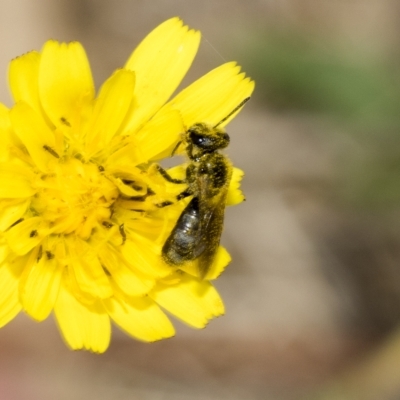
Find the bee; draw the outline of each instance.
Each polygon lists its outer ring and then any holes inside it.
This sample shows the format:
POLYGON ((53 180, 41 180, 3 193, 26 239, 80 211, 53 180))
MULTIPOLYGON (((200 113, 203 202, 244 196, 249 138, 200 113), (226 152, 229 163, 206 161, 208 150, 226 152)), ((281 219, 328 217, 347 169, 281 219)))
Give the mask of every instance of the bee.
MULTIPOLYGON (((225 121, 242 107, 251 98, 246 98, 231 112, 227 116, 214 126, 203 123, 195 123, 186 131, 184 140, 186 153, 190 161, 186 171, 186 178, 182 180, 172 178, 162 167, 158 166, 159 173, 168 181, 174 183, 187 183, 187 188, 177 196, 177 201, 186 197, 193 196, 181 214, 162 248, 162 257, 167 264, 178 267, 182 266, 188 262, 198 260, 198 271, 201 278, 206 276, 214 260, 219 245, 223 227, 226 198, 232 173, 232 164, 219 150, 226 148, 229 144, 230 140, 229 136, 219 125, 225 121)), ((172 153, 183 143, 179 142, 172 153)), ((168 203, 161 206, 172 204, 168 203)))

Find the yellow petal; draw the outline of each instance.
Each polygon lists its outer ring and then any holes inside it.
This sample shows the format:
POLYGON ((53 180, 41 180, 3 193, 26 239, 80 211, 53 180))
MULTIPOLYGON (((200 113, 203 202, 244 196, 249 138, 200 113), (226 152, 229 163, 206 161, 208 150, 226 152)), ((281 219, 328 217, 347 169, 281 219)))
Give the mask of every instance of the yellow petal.
MULTIPOLYGON (((227 116, 231 112, 246 98, 250 96, 254 89, 254 82, 250 78, 246 78, 244 73, 240 73, 240 68, 235 63, 231 62, 222 65, 202 77, 181 92, 165 106, 171 106, 180 111, 187 128, 198 122, 206 122, 215 125, 227 116)), ((240 110, 239 110, 220 125, 221 127, 226 125, 240 110)))
POLYGON ((164 277, 170 274, 173 270, 162 262, 160 255, 161 255, 161 247, 149 240, 137 234, 131 234, 131 240, 127 240, 121 249, 121 252, 129 266, 133 271, 137 270, 143 274, 152 277, 164 277))
POLYGON ((136 135, 131 136, 128 144, 115 152, 107 159, 107 164, 112 165, 116 165, 130 163, 137 165, 155 160, 159 160, 163 158, 170 157, 175 146, 181 135, 184 130, 183 122, 179 112, 170 108, 164 107, 161 111, 154 116, 136 135))
POLYGON ((128 296, 141 296, 146 294, 153 287, 155 283, 154 279, 151 279, 142 274, 138 271, 132 271, 126 264, 120 252, 110 245, 100 250, 99 255, 99 259, 102 264, 107 270, 118 287, 128 296))
POLYGON ((1 126, 0 124, 2 134, 4 133, 2 132, 5 126, 8 130, 9 126, 9 120, 7 120, 6 124, 4 123, 3 118, 8 115, 9 109, 9 108, 4 105, 5 104, 0 103, 0 120, 1 126))
POLYGON ((137 163, 147 162, 150 160, 158 160, 163 158, 170 157, 174 146, 180 139, 181 134, 184 132, 184 128, 182 118, 179 112, 169 108, 165 107, 153 117, 137 134, 134 139, 137 141, 137 146, 140 151, 140 156, 137 154, 137 163))
POLYGON ((48 231, 40 229, 42 222, 42 217, 32 217, 18 223, 10 228, 5 234, 8 243, 13 252, 19 255, 23 255, 27 253, 39 244, 48 231))
POLYGON ((87 152, 89 156, 95 153, 106 146, 117 132, 125 118, 132 101, 135 82, 135 74, 131 71, 121 69, 115 72, 103 85, 96 101, 92 116, 87 126, 87 134, 86 138, 87 146, 87 152))
POLYGON ((86 242, 76 239, 67 242, 68 248, 70 255, 70 266, 73 270, 74 276, 79 287, 83 292, 97 298, 106 298, 112 296, 113 292, 109 279, 100 262, 96 254, 86 242))
POLYGON ((111 318, 116 324, 130 335, 137 339, 147 342, 152 342, 173 336, 175 332, 171 323, 167 317, 153 301, 147 298, 131 298, 125 302, 121 299, 112 298, 104 301, 105 306, 111 318))
POLYGON ((219 246, 214 261, 210 267, 210 269, 207 274, 206 273, 205 279, 209 280, 213 280, 219 277, 219 276, 224 270, 231 261, 231 257, 227 250, 222 246, 219 246))
POLYGON ((98 353, 102 353, 108 348, 111 335, 111 330, 110 321, 108 316, 100 302, 96 302, 91 305, 85 305, 79 302, 66 287, 63 283, 60 290, 54 309, 56 318, 61 332, 68 345, 74 350, 83 349, 89 350, 98 353))
POLYGON ((17 139, 13 133, 10 118, 10 113, 7 107, 0 103, 0 139, 1 143, 0 150, 0 163, 6 162, 10 160, 14 155, 10 152, 11 147, 15 146, 15 139, 17 139))
POLYGON ((55 161, 57 157, 53 154, 52 150, 57 152, 58 149, 55 148, 55 139, 53 133, 39 114, 36 113, 31 107, 24 103, 17 103, 11 110, 11 120, 16 134, 26 147, 33 160, 40 170, 44 172, 48 171, 48 164, 55 161))
POLYGON ((196 328, 203 328, 211 318, 219 316, 224 313, 224 305, 218 293, 212 285, 206 281, 201 281, 186 274, 183 274, 179 282, 171 285, 158 283, 150 295, 158 304, 183 321, 196 328))
POLYGON ((7 257, 11 252, 7 243, 4 237, 3 236, 0 240, 0 269, 7 257))
POLYGON ((141 126, 165 103, 175 90, 188 70, 197 52, 200 40, 200 33, 189 29, 182 22, 179 18, 173 18, 164 22, 151 32, 139 45, 127 61, 125 68, 136 72, 135 105, 132 111, 132 115, 125 129, 127 131, 134 131, 141 126))
POLYGON ((42 250, 38 248, 37 250, 32 252, 20 280, 20 298, 23 305, 24 311, 28 313, 34 320, 41 321, 46 319, 52 310, 58 295, 62 274, 64 266, 59 264, 54 256, 50 253, 45 251, 41 254, 42 250))
POLYGON ((94 85, 88 60, 85 52, 81 44, 77 42, 68 43, 60 43, 50 40, 43 46, 39 69, 39 95, 44 110, 55 126, 66 120, 70 125, 75 121, 80 108, 89 107, 94 97, 94 85))
MULTIPOLYGON (((231 257, 227 250, 223 247, 219 246, 212 264, 211 265, 209 270, 203 279, 208 280, 213 280, 219 277, 219 276, 224 270, 231 261, 231 257)), ((179 268, 183 271, 195 277, 200 278, 199 269, 196 261, 179 268)))
POLYGON ((24 102, 37 112, 40 113, 41 109, 38 91, 38 82, 39 70, 40 54, 34 50, 12 60, 9 67, 9 81, 11 92, 16 103, 22 101, 24 102))
POLYGON ((23 166, 18 164, 8 163, 0 163, 0 198, 26 198, 31 196, 35 194, 36 190, 31 186, 31 182, 33 179, 33 175, 31 171, 27 168, 23 166))
POLYGON ((240 188, 240 183, 244 175, 243 171, 239 169, 234 167, 232 171, 232 175, 227 195, 226 204, 229 206, 238 204, 245 200, 245 197, 243 193, 240 188))
POLYGON ((0 327, 2 327, 12 320, 21 310, 22 308, 19 298, 18 286, 19 282, 19 278, 23 265, 17 261, 16 263, 10 263, 2 264, 0 268, 0 327))

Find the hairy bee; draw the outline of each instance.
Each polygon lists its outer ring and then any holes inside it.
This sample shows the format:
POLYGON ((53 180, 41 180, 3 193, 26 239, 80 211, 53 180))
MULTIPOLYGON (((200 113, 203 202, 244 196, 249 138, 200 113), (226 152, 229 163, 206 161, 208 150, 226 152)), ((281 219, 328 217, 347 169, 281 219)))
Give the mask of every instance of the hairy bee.
MULTIPOLYGON (((180 180, 172 178, 162 167, 158 167, 160 173, 168 181, 174 183, 187 183, 187 188, 177 196, 177 200, 190 196, 193 196, 188 204, 181 214, 174 227, 162 248, 162 257, 169 264, 173 266, 181 266, 190 261, 198 260, 198 268, 200 277, 204 279, 212 264, 219 245, 222 232, 227 193, 232 173, 232 166, 229 160, 218 151, 227 147, 230 141, 228 134, 218 126, 241 108, 250 98, 246 98, 226 117, 213 127, 205 123, 196 123, 189 128, 185 135, 186 152, 190 162, 186 170, 186 179, 180 180)), ((182 143, 178 143, 177 147, 182 143)))

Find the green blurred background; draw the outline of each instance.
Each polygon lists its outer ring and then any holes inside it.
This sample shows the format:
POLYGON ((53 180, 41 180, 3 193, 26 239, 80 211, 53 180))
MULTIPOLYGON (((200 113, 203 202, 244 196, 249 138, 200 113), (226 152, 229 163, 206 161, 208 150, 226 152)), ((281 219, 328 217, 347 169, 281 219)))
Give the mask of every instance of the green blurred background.
POLYGON ((223 243, 233 255, 233 263, 215 284, 226 302, 227 315, 211 322, 205 331, 194 331, 177 322, 177 337, 157 344, 141 344, 115 331, 109 351, 104 355, 68 351, 59 336, 53 319, 39 325, 22 315, 0 331, 0 400, 50 399, 195 399, 255 399, 259 400, 324 399, 396 400, 400 398, 400 338, 397 330, 400 317, 400 69, 400 3, 394 0, 342 1, 312 0, 225 0, 217 1, 172 0, 3 0, 0 4, 0 76, 4 77, 0 86, 0 101, 11 106, 6 80, 8 60, 33 49, 39 49, 47 39, 82 42, 88 54, 97 86, 125 62, 131 51, 150 30, 169 17, 180 16, 186 24, 202 31, 203 39, 199 53, 182 87, 225 61, 236 60, 256 82, 256 93, 237 118, 228 127, 232 142, 227 152, 235 164, 247 172, 243 184, 247 202, 227 211, 223 243))

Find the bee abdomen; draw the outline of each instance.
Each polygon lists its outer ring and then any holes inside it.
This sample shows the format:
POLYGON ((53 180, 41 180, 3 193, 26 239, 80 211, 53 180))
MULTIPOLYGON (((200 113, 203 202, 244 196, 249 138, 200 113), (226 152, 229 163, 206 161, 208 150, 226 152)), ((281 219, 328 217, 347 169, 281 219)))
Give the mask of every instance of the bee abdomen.
POLYGON ((194 260, 198 255, 198 245, 200 229, 200 220, 199 199, 195 196, 183 211, 170 235, 162 248, 162 254, 164 259, 168 264, 175 265, 181 265, 186 261, 194 260))

